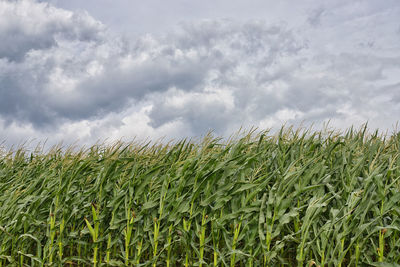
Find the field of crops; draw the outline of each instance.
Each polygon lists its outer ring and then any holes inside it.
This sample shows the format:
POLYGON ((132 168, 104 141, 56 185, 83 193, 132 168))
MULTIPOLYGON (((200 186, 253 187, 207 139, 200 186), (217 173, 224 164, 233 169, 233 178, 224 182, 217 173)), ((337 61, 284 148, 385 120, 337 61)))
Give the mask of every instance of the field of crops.
POLYGON ((399 150, 400 133, 384 136, 366 132, 366 128, 339 133, 326 131, 294 130, 287 128, 273 135, 266 132, 252 133, 226 141, 208 136, 200 142, 183 141, 169 144, 131 144, 99 145, 84 149, 64 149, 56 147, 46 153, 39 151, 32 153, 24 149, 0 153, 0 266, 372 266, 397 266, 400 262, 400 166, 399 150))

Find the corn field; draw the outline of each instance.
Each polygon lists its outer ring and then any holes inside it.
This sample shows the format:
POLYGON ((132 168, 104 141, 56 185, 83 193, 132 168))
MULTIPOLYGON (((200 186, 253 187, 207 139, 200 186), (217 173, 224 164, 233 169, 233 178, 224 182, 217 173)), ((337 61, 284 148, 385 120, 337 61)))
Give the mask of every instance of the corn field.
POLYGON ((352 128, 340 133, 332 131, 295 130, 289 127, 275 134, 254 131, 226 140, 209 135, 197 142, 185 140, 167 144, 140 143, 100 145, 79 149, 56 146, 46 152, 39 149, 33 152, 23 148, 2 151, 0 155, 0 266, 256 266, 399 266, 400 262, 400 166, 399 150, 400 133, 385 135, 369 133, 365 127, 356 130, 352 128))

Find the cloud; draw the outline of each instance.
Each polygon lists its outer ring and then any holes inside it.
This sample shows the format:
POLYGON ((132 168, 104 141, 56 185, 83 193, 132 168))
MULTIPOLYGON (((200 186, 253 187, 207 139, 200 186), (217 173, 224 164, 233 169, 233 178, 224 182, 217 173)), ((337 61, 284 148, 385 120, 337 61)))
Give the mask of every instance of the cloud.
POLYGON ((369 5, 354 15, 345 12, 347 3, 327 4, 305 14, 305 24, 292 28, 286 23, 269 23, 263 20, 248 20, 243 22, 232 19, 214 19, 183 23, 161 36, 146 34, 136 39, 128 39, 114 34, 104 25, 85 12, 68 11, 46 3, 29 0, 0 2, 0 53, 0 141, 5 139, 10 144, 34 137, 40 140, 50 136, 53 143, 62 140, 69 142, 79 139, 84 144, 107 138, 113 139, 138 137, 147 138, 198 136, 212 130, 221 135, 228 135, 243 126, 279 127, 284 123, 321 125, 330 120, 333 126, 344 127, 369 121, 372 127, 389 128, 395 123, 393 117, 400 115, 398 101, 400 52, 398 43, 400 36, 395 34, 399 27, 397 23, 373 24, 385 17, 394 17, 400 10, 377 6, 375 14, 369 5), (369 31, 363 30, 363 25, 370 25, 369 31), (350 37, 342 33, 358 32, 350 37))
POLYGON ((87 65, 90 57, 95 53, 100 54, 105 33, 105 26, 85 13, 76 13, 56 8, 45 3, 39 3, 29 0, 22 1, 4 1, 0 2, 0 55, 0 114, 8 121, 24 121, 39 125, 50 123, 58 118, 58 112, 51 105, 52 96, 61 96, 62 90, 69 90, 83 77, 90 74, 82 74, 83 68, 81 64, 87 65))
POLYGON ((86 13, 75 13, 53 7, 45 3, 37 3, 32 0, 27 0, 23 1, 4 1, 0 2, 0 38, 2 41, 0 44, 0 57, 5 58, 11 61, 19 61, 23 59, 29 51, 36 50, 42 50, 57 46, 60 39, 86 42, 95 41, 102 38, 98 34, 102 32, 103 26, 100 22, 95 20, 86 13))

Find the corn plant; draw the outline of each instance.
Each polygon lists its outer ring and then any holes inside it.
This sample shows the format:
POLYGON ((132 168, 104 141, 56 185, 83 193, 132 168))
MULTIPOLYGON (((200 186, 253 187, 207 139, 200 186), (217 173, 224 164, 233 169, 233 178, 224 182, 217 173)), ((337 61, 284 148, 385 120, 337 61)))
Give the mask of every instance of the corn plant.
POLYGON ((382 135, 377 132, 369 133, 366 126, 359 129, 351 128, 342 132, 325 129, 317 131, 287 127, 275 133, 253 130, 236 134, 229 139, 219 138, 209 134, 200 140, 187 140, 165 143, 133 143, 97 144, 87 148, 56 146, 45 152, 41 147, 31 150, 22 147, 12 150, 0 149, 0 266, 250 266, 386 266, 400 264, 400 133, 382 135))

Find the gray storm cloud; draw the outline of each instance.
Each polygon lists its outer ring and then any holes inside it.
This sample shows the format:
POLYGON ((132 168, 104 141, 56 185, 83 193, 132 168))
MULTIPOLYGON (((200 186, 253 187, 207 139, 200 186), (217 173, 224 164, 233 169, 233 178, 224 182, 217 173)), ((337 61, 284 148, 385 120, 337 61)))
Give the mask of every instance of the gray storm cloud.
POLYGON ((53 136, 56 141, 80 139, 87 143, 106 138, 118 139, 123 136, 159 137, 164 135, 170 137, 198 136, 210 130, 223 135, 230 134, 242 126, 263 128, 278 127, 284 123, 323 123, 329 120, 335 126, 344 127, 369 121, 372 126, 390 128, 394 122, 393 116, 399 116, 400 52, 398 26, 390 22, 382 26, 372 23, 400 13, 399 9, 377 8, 376 14, 369 7, 360 12, 342 14, 346 3, 329 8, 322 6, 306 12, 304 25, 297 28, 284 23, 269 23, 264 20, 211 19, 184 23, 162 35, 145 34, 135 39, 116 36, 106 26, 83 11, 68 11, 43 2, 23 1, 0 1, 0 108, 0 138, 10 143, 33 137, 40 139, 53 136), (341 35, 352 30, 357 31, 353 36, 341 35), (362 30, 362 25, 370 25, 369 30, 362 30))
POLYGON ((24 59, 30 51, 49 49, 58 45, 61 40, 78 41, 84 42, 97 41, 101 39, 101 36, 103 25, 85 13, 75 13, 53 7, 45 3, 36 3, 32 1, 2 1, 0 4, 0 39, 2 40, 0 44, 0 57, 12 61, 20 61, 24 59))

